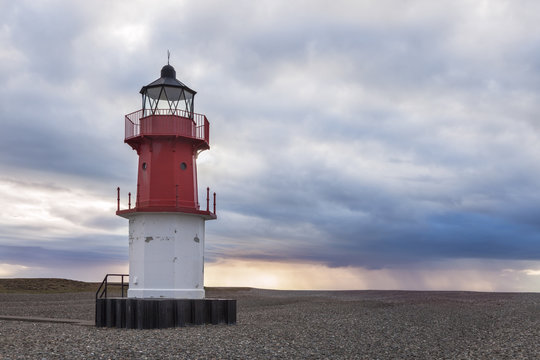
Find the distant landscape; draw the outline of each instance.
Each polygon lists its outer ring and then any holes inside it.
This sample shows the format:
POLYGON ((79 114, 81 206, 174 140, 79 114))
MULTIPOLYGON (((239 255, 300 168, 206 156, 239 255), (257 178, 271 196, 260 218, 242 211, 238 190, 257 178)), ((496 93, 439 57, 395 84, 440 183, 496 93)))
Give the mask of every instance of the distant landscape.
MULTIPOLYGON (((66 279, 56 278, 0 278, 0 293, 7 294, 44 294, 67 293, 96 292, 101 283, 95 282, 86 282, 66 279)), ((229 287, 225 288, 213 287, 205 287, 207 297, 216 297, 223 296, 229 293, 236 293, 239 291, 247 291, 251 288, 237 287, 229 287)), ((119 293, 121 284, 113 282, 109 284, 109 291, 113 291, 113 294, 119 293)))

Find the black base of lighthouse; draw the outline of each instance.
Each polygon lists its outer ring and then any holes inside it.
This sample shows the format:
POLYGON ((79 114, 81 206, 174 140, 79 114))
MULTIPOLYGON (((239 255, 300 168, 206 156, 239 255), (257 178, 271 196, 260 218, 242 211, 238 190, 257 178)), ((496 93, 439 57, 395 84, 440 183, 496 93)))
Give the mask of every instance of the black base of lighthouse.
POLYGON ((236 300, 228 299, 158 299, 152 298, 148 299, 142 298, 105 298, 96 300, 96 327, 110 327, 134 329, 154 329, 159 328, 182 327, 188 325, 217 324, 236 324, 236 300))

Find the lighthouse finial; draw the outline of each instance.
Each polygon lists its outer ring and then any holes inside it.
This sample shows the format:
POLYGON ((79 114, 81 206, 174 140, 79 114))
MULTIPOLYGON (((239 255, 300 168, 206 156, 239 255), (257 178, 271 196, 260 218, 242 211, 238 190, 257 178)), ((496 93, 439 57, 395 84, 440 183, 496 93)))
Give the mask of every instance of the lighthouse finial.
POLYGON ((170 50, 167 50, 168 61, 168 65, 170 65, 170 62, 169 64, 170 60, 170 50))

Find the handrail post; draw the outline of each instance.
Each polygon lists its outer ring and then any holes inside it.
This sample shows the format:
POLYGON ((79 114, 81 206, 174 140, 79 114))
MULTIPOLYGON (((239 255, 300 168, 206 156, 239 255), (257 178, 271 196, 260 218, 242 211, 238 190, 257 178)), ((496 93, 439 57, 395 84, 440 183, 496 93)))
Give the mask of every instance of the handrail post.
POLYGON ((205 115, 204 118, 204 140, 207 142, 209 142, 209 123, 205 115))
POLYGON ((105 298, 107 298, 107 294, 108 282, 108 273, 105 277, 105 288, 104 290, 105 298))
POLYGON ((128 195, 128 209, 131 209, 131 192, 129 192, 128 195))
POLYGON ((135 207, 138 207, 139 205, 139 183, 137 183, 137 187, 136 202, 135 207))
POLYGON ((117 187, 117 211, 121 210, 120 209, 120 187, 117 187))
POLYGON ((206 202, 206 211, 209 211, 209 187, 207 187, 206 202))
POLYGON ((213 201, 214 199, 213 208, 213 213, 216 214, 216 194, 214 191, 213 196, 213 201))

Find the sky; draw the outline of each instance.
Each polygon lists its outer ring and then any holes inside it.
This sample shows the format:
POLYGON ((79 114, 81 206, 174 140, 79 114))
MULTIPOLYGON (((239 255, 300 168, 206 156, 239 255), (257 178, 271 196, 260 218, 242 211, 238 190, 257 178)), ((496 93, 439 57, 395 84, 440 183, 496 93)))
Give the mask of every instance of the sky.
POLYGON ((158 78, 169 49, 178 79, 196 91, 195 110, 209 118, 211 149, 198 156, 199 199, 204 199, 206 186, 217 193, 218 220, 207 222, 204 283, 208 286, 247 286, 282 289, 400 289, 423 290, 540 291, 540 3, 536 1, 414 1, 275 0, 222 2, 218 1, 0 1, 0 277, 57 277, 99 282, 108 273, 128 271, 127 221, 115 215, 117 186, 121 187, 123 207, 127 205, 127 193, 136 191, 137 154, 124 142, 124 115, 141 108, 140 88, 158 78))

